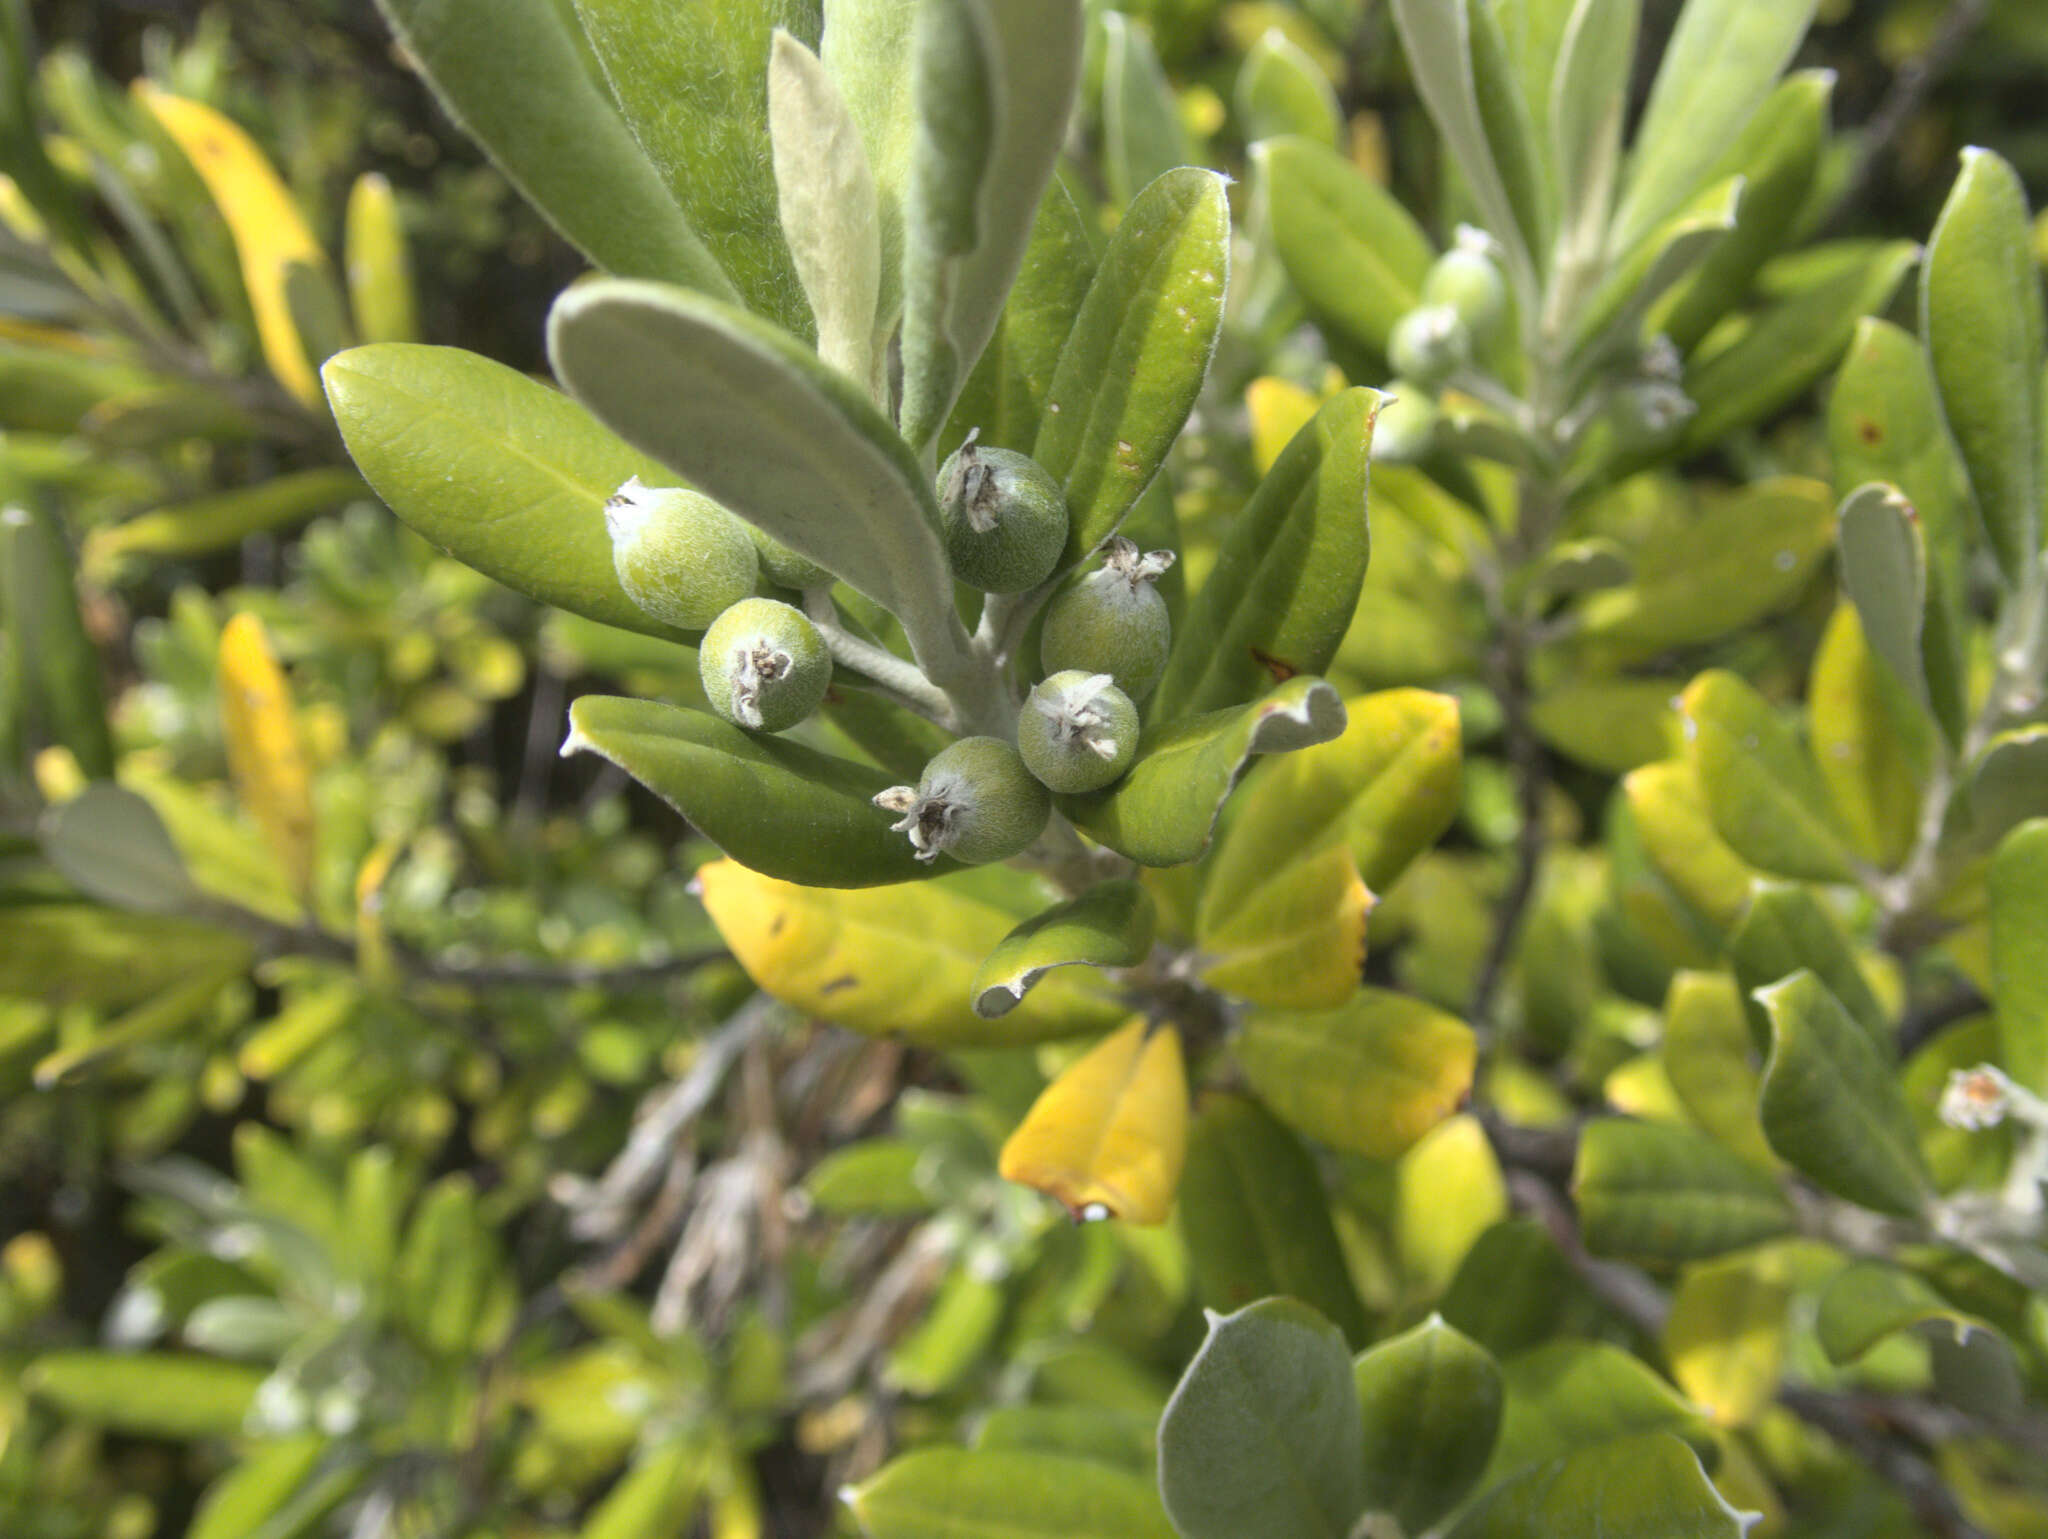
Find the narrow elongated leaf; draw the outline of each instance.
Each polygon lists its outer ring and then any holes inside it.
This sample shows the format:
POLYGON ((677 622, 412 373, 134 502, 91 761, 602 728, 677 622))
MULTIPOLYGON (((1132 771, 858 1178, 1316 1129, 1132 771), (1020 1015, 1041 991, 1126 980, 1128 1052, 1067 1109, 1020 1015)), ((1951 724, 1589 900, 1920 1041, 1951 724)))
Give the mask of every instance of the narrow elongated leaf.
POLYGON ((941 683, 955 676, 965 664, 966 638, 952 603, 952 578, 941 546, 934 492, 910 451, 855 385, 799 344, 753 316, 682 290, 623 280, 598 280, 572 289, 557 302, 550 319, 549 351, 558 375, 597 415, 632 444, 675 468, 724 505, 798 552, 825 566, 899 618, 920 663, 941 683))
POLYGON ((665 1440, 636 1453, 634 1460, 585 1519, 576 1539, 658 1539, 664 1526, 672 1525, 678 1514, 692 1511, 706 1483, 710 1461, 700 1441, 687 1435, 665 1440))
POLYGON ((1585 1448, 1550 1465, 1534 1469, 1489 1495, 1452 1530, 1452 1539, 1529 1539, 1562 1534, 1626 1534, 1631 1539, 1742 1539, 1756 1515, 1737 1511, 1711 1483, 1693 1449, 1674 1435, 1654 1432, 1585 1448))
POLYGON ((1107 11, 1101 15, 1102 36, 1101 111, 1104 174, 1112 201, 1125 206, 1151 181, 1168 171, 1191 163, 1195 158, 1180 116, 1178 101, 1147 32, 1118 11, 1107 11))
POLYGON ((786 32, 776 32, 769 65, 769 118, 781 226, 815 323, 819 357, 842 370, 876 397, 874 356, 882 261, 881 224, 873 178, 858 128, 819 57, 786 32))
POLYGON ((82 1076, 84 1071, 112 1056, 165 1037, 189 1025, 212 1007, 225 986, 246 974, 249 959, 246 954, 199 966, 190 976, 108 1021, 89 1036, 73 1040, 36 1062, 32 1075, 38 1088, 49 1089, 82 1076))
POLYGON ((906 440, 921 450, 936 436, 996 326, 1030 238, 1032 221, 1051 177, 1079 80, 1083 33, 1079 0, 952 0, 922 7, 916 35, 916 108, 918 121, 907 200, 902 424, 906 440))
POLYGON ((262 829, 272 851, 298 894, 309 893, 313 875, 315 828, 311 767, 303 745, 289 683, 274 657, 264 627, 256 615, 245 612, 233 616, 221 630, 218 679, 223 736, 230 770, 241 802, 262 829))
POLYGON ((485 9, 463 0, 377 0, 382 13, 444 107, 530 202, 593 263, 615 274, 680 282, 729 299, 738 293, 632 135, 590 57, 569 8, 555 0, 500 0, 485 9))
POLYGON ((1253 174, 1263 188, 1271 220, 1275 250, 1292 283, 1312 309, 1347 336, 1378 353, 1384 353, 1393 325, 1419 302, 1420 289, 1435 255, 1429 240, 1400 202, 1329 146, 1290 135, 1255 145, 1251 151, 1253 174))
POLYGON ((1763 8, 1737 0, 1688 0, 1666 49, 1637 131, 1609 249, 1626 251, 1698 186, 1712 165, 1761 105, 1803 39, 1815 9, 1815 0, 1763 8))
POLYGON ((1919 253, 1913 242, 1886 242, 1823 281, 1774 303, 1729 335, 1726 344, 1700 350, 1688 363, 1683 386, 1698 407, 1681 442, 1681 453, 1695 453, 1712 446, 1736 429, 1761 420, 1792 402, 1839 360, 1853 339, 1860 318, 1884 310, 1919 253))
POLYGON ((250 487, 241 487, 150 511, 119 523, 94 527, 81 550, 81 564, 88 574, 104 577, 132 557, 178 557, 205 554, 233 545, 251 535, 286 527, 364 496, 368 490, 362 478, 341 468, 318 468, 281 475, 250 487))
POLYGON ((1849 494, 1839 514, 1840 575, 1844 592, 1855 606, 1871 648, 1903 686, 1925 706, 1929 698, 1922 649, 1922 626, 1927 596, 1924 546, 1914 507, 1895 487, 1870 483, 1849 494))
POLYGON ((1629 104, 1628 88, 1639 16, 1634 0, 1575 0, 1556 55, 1540 126, 1548 130, 1553 168, 1559 184, 1560 224, 1565 240, 1565 259, 1582 263, 1598 258, 1619 166, 1622 123, 1629 104))
POLYGON ((680 634, 641 610, 618 583, 603 504, 631 476, 657 485, 674 480, 659 464, 618 439, 577 403, 501 364, 455 348, 384 344, 338 354, 323 371, 332 409, 349 449, 370 485, 401 519, 432 543, 495 579, 548 604, 621 628, 680 639, 680 634))
MULTIPOLYGON (((1846 602, 1837 605, 1816 652, 1808 685, 1809 740, 1816 765, 1829 788, 1857 854, 1880 869, 1895 870, 1905 861, 1917 836, 1923 797, 1918 768, 1926 764, 1930 745, 1926 719, 1915 712, 1904 689, 1895 688, 1882 663, 1872 653, 1856 609, 1846 602)), ((1916 647, 1905 660, 1918 664, 1916 647)))
POLYGON ((1687 757, 1699 779, 1717 830, 1738 854, 1762 870, 1817 881, 1839 881, 1850 875, 1850 856, 1827 792, 1803 747, 1763 698, 1734 674, 1716 670, 1700 675, 1681 696, 1680 711, 1686 725, 1687 757))
POLYGON ((1108 1030, 1125 1019, 1126 1010, 1091 972, 1061 972, 1047 978, 998 1024, 981 1019, 971 1008, 971 985, 979 964, 1016 923, 1016 914, 946 881, 868 891, 837 891, 779 881, 729 861, 702 867, 698 874, 707 911, 733 954, 759 986, 793 1007, 866 1033, 941 1045, 1008 1044, 1108 1030))
POLYGON ((1538 272, 1548 268, 1554 236, 1555 196, 1537 130, 1538 122, 1515 71, 1501 27, 1498 8, 1486 0, 1467 0, 1466 8, 1474 97, 1490 155, 1514 214, 1515 226, 1538 272))
POLYGON ((1077 898, 1050 909, 1019 925, 989 954, 975 974, 972 1003, 978 1014, 991 1019, 1008 1013, 1049 970, 1060 966, 1127 967, 1136 965, 1150 953, 1157 919, 1152 899, 1134 880, 1120 879, 1098 883, 1077 898))
POLYGON ((1814 1324, 1819 1341, 1830 1362, 1844 1365, 1862 1357, 1888 1336, 1913 1327, 1941 1327, 1960 1342, 1976 1331, 1992 1331, 1988 1323, 1951 1303, 1922 1278, 1901 1268, 1874 1261, 1861 1261, 1839 1272, 1821 1295, 1814 1324))
POLYGON ((42 507, 10 502, 0 507, 0 621, 4 621, 7 654, 0 662, 12 679, 8 727, 0 732, 0 743, 8 743, 24 725, 27 729, 26 746, 58 745, 70 749, 87 778, 104 778, 114 774, 115 754, 107 716, 105 688, 96 650, 82 619, 72 558, 59 523, 42 507))
POLYGON ((2048 1093, 2048 820, 2026 823, 2002 840, 1991 865, 1989 879, 1992 977, 1996 1004, 2001 1064, 2015 1081, 2038 1095, 2048 1093))
POLYGON ((897 1459, 847 1495, 849 1504, 869 1539, 1173 1539, 1174 1531, 1160 1507, 1159 1496, 1145 1479, 1091 1459, 1016 1449, 971 1450, 938 1447, 919 1450, 897 1459))
POLYGON ((187 1539, 248 1539, 263 1532, 263 1526, 279 1513, 314 1473, 329 1445, 325 1436, 309 1434, 263 1442, 207 1487, 194 1515, 187 1539))
POLYGON ((1929 240, 1921 287, 1921 330, 1938 386, 1943 415, 1961 453, 1985 535, 2008 581, 2016 585, 2038 556, 2044 479, 2042 442, 2044 317, 2039 275, 2033 259, 2025 191, 2011 166, 1994 152, 1974 147, 1963 151, 1962 168, 1929 240))
POLYGON ((420 333, 411 263, 396 196, 387 177, 366 171, 352 185, 346 211, 344 235, 344 272, 348 289, 350 311, 357 334, 364 343, 419 341, 420 333))
POLYGON ((1422 1534, 1463 1500, 1487 1465, 1501 1421, 1504 1393, 1500 1369, 1485 1349, 1432 1314, 1424 1323, 1374 1346, 1355 1360, 1353 1374, 1363 1417, 1366 1509, 1392 1513, 1405 1533, 1422 1534))
POLYGON ((1213 172, 1185 167, 1160 177, 1131 204, 1105 254, 1056 366, 1032 456, 1065 487, 1072 522, 1062 567, 1075 565, 1114 531, 1156 473, 1195 403, 1219 334, 1228 266, 1229 220, 1223 180, 1213 172))
MULTIPOLYGON (((1803 969, 1813 973, 1863 1030, 1874 1049, 1888 1061, 1891 1055, 1891 1021, 1858 964, 1851 940, 1841 924, 1812 891, 1794 884, 1758 883, 1744 917, 1729 937, 1728 952, 1738 983, 1753 1000, 1761 989, 1803 969)), ((1768 1018, 1760 1008, 1751 1015, 1759 1051, 1769 1047, 1768 1018)))
POLYGON ((1576 346, 1583 351, 1600 351, 1639 342, 1645 319, 1671 290, 1700 266, 1737 225, 1744 183, 1731 175, 1709 184, 1670 216, 1615 265, 1581 308, 1573 334, 1576 346))
POLYGON ((23 1374, 23 1388, 71 1417, 114 1431, 146 1437, 187 1439, 238 1435, 265 1371, 194 1354, 82 1351, 52 1352, 35 1358, 23 1374))
POLYGON ((1369 987, 1337 1010, 1310 1012, 1262 1009, 1250 1013, 1231 1047, 1233 1058, 1269 1108, 1283 1121, 1333 1147, 1383 1159, 1397 1156, 1455 1110, 1469 1091, 1477 1054, 1473 1034, 1464 1023, 1415 998, 1369 987))
POLYGON ((1058 804, 1080 829, 1142 865, 1167 866, 1197 859, 1208 845, 1221 806, 1249 760, 1257 754, 1286 752, 1332 740, 1344 730, 1346 717, 1341 699, 1325 681, 1304 676, 1280 685, 1259 702, 1188 719, 1141 739, 1139 755, 1121 781, 1106 791, 1058 798, 1058 804))
POLYGON ((946 452, 971 429, 979 428, 981 444, 1030 453, 1040 428, 1043 407, 1061 352, 1090 287, 1096 265, 1087 224, 1066 185, 1055 176, 1042 199, 1018 272, 996 331, 963 388, 941 449, 946 452))
POLYGON ((1245 53, 1232 90, 1233 108, 1243 140, 1250 143, 1286 135, 1297 135, 1327 147, 1338 147, 1341 137, 1341 111, 1327 74, 1304 50, 1276 28, 1267 31, 1245 53))
POLYGON ((1345 1265, 1322 1180, 1307 1149, 1255 1101, 1236 1095, 1208 1096, 1192 1126, 1179 1206, 1179 1224, 1188 1246, 1197 1299, 1206 1307, 1228 1312, 1275 1294, 1300 1299, 1336 1324, 1350 1342, 1365 1339, 1366 1320, 1345 1265))
POLYGON ((1171 1213, 1186 1154, 1188 1095, 1179 1030, 1138 1017, 1106 1037, 1052 1080, 1002 1147, 998 1170, 1005 1179, 1035 1188, 1058 1200, 1079 1221, 1117 1218, 1143 1225, 1162 1224, 1171 1213))
POLYGON ((135 911, 169 913, 188 907, 200 895, 157 811, 139 795, 109 783, 95 783, 74 798, 49 809, 42 821, 40 836, 45 857, 71 883, 96 901, 135 911))
POLYGON ((875 186, 880 237, 881 279, 876 318, 878 353, 894 328, 902 309, 903 201, 907 190, 916 122, 913 98, 915 71, 904 66, 914 55, 913 35, 918 5, 915 0, 823 0, 823 35, 818 51, 861 133, 875 186))
POLYGON ((667 5, 648 0, 574 0, 575 11, 626 124, 693 228, 750 309, 797 335, 810 336, 810 317, 781 231, 767 120, 766 73, 773 34, 779 27, 814 48, 821 31, 820 0, 721 0, 717 7, 667 5))
POLYGON ((209 106, 137 82, 136 95, 195 166, 233 234, 266 363, 280 384, 305 405, 317 406, 321 392, 314 372, 326 356, 295 322, 289 287, 297 281, 320 293, 330 314, 340 314, 340 295, 324 250, 313 237, 297 204, 259 148, 238 125, 209 106))
POLYGON ((1364 1481, 1358 1458, 1363 1436, 1349 1353, 1337 1328, 1300 1302, 1282 1298, 1264 1301, 1228 1316, 1209 1316, 1209 1333, 1181 1380, 1162 1418, 1159 1444, 1160 1492, 1181 1539, 1244 1539, 1250 1535, 1288 1535, 1300 1539, 1345 1539, 1364 1504, 1364 1481))
POLYGON ((750 734, 706 713, 651 701, 586 695, 572 705, 563 753, 592 752, 613 762, 660 795, 732 858, 766 875, 822 887, 861 887, 915 880, 951 863, 918 861, 907 840, 890 830, 891 816, 873 805, 872 797, 893 783, 887 771, 830 756, 776 736, 750 734))
POLYGON ((1805 71, 1782 80, 1741 133, 1706 172, 1703 184, 1738 174, 1744 182, 1735 225, 1728 237, 1717 244, 1653 324, 1683 351, 1689 351, 1744 299, 1759 269, 1787 243, 1806 204, 1826 138, 1828 108, 1834 77, 1830 71, 1805 71))
POLYGON ((1683 1128, 1610 1117, 1590 1123, 1581 1136, 1572 1184, 1587 1248, 1595 1253, 1641 1261, 1672 1262, 1715 1256, 1791 1231, 1792 1210, 1775 1181, 1755 1166, 1702 1134, 1683 1128))
POLYGON ((1197 931, 1197 946, 1207 959, 1199 975, 1212 987, 1264 1006, 1312 1009, 1345 1004, 1360 986, 1366 950, 1368 917, 1376 900, 1365 886, 1349 848, 1332 842, 1311 857, 1290 864, 1283 879, 1267 883, 1242 902, 1219 914, 1214 925, 1197 931))
POLYGON ((1813 973, 1803 970, 1756 993, 1773 1023, 1773 1042, 1762 1085, 1761 1116, 1773 1149, 1823 1189, 1877 1211, 1909 1216, 1919 1213, 1932 1193, 1932 1185, 1902 1093, 1888 1063, 1850 1015, 1813 973))
POLYGON ((1370 447, 1380 394, 1355 388, 1332 398, 1290 442, 1223 539, 1214 568, 1175 631, 1173 652, 1147 713, 1148 722, 1161 723, 1241 704, 1277 681, 1325 670, 1353 619, 1371 550, 1366 510, 1370 447))

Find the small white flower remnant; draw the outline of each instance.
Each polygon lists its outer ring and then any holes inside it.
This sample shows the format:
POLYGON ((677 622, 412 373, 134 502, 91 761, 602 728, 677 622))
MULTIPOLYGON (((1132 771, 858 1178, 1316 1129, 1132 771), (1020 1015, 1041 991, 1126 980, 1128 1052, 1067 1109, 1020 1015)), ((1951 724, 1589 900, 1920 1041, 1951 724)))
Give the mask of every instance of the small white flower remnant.
POLYGON ((1966 1131, 1982 1131, 1997 1126, 2012 1111, 2015 1087, 2005 1074, 1991 1064, 1981 1064, 1971 1068, 1952 1071, 1939 1102, 1938 1115, 1947 1125, 1966 1131))
POLYGON ((1104 555, 1103 572, 1113 574, 1126 582, 1134 594, 1145 584, 1157 581, 1176 562, 1176 552, 1164 549, 1143 553, 1135 542, 1124 536, 1113 536, 1103 547, 1104 555))
POLYGON ((732 656, 732 706, 742 725, 759 731, 765 724, 759 704, 763 688, 785 678, 796 664, 793 655, 764 634, 757 634, 734 649, 732 656))
POLYGON ((1105 690, 1114 687, 1114 677, 1106 673, 1091 674, 1074 686, 1057 692, 1043 689, 1034 691, 1031 706, 1043 715, 1049 723, 1053 742, 1062 745, 1077 745, 1104 760, 1115 759, 1120 747, 1110 716, 1095 704, 1105 690))
POLYGON ((884 810, 902 814, 899 821, 891 825, 891 831, 908 835, 919 861, 930 864, 954 841, 953 825, 960 811, 956 801, 948 796, 949 786, 942 782, 926 790, 907 785, 891 787, 873 797, 873 803, 884 810))

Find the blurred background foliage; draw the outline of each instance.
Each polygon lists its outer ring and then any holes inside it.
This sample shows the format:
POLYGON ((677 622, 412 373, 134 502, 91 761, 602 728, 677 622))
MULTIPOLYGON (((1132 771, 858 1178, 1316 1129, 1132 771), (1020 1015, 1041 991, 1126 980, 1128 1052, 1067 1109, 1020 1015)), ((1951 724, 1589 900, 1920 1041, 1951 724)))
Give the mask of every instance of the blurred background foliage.
MULTIPOLYGON (((10 696, 0 780, 0 1532, 35 1539, 414 1534, 640 1536, 852 1533, 834 1493, 900 1448, 974 1424, 981 1445, 1080 1446, 1146 1468, 1159 1411, 1217 1293, 1176 1232, 1066 1224, 1049 1204, 995 1178, 995 1149, 1044 1080, 1031 1053, 925 1053, 836 1032, 765 1000, 724 953, 689 884, 710 851, 618 772, 556 757, 564 702, 596 684, 686 698, 696 668, 672 648, 538 609, 403 531, 354 481, 325 411, 277 384, 229 223, 127 83, 140 78, 221 111, 259 144, 335 273, 357 335, 406 333, 537 370, 546 306, 583 265, 434 108, 367 0, 11 0, 9 174, 43 219, 70 208, 102 260, 85 272, 40 262, 11 197, 0 290, 0 484, 25 521, 7 531, 11 673, 80 666, 105 683, 105 722, 41 720, 10 696), (312 844, 297 868, 235 777, 221 709, 223 631, 254 614, 289 677, 312 844), (113 911, 165 829, 204 896, 193 915, 113 911), (90 808, 132 835, 115 858, 49 823, 114 767, 129 800, 90 808), (409 307, 356 272, 369 228, 402 235, 409 307), (29 614, 76 561, 77 611, 29 629, 29 614), (47 166, 22 169, 23 122, 48 138, 47 166)), ((2048 10, 2032 0, 1828 0, 1798 62, 1837 71, 1832 142, 1807 222, 1832 236, 1920 236, 1932 225, 1962 144, 1997 148, 2048 204, 2048 10)), ((1516 1007, 1534 1074, 1505 1058, 1487 1093, 1517 1121, 1551 1125, 1588 1100, 1662 1116, 1674 1092, 1643 1050, 1673 966, 1639 931, 1669 918, 1660 896, 1614 898, 1601 834, 1616 773, 1659 755, 1561 765, 1549 829, 1558 838, 1516 1007)), ((1455 1118, 1398 1161, 1336 1160, 1330 1247, 1373 1313, 1403 1320, 1432 1305, 1500 1351, 1564 1326, 1641 1345, 1565 1268, 1535 1222, 1508 1219, 1510 1191, 1474 1120, 1455 1118), (1531 1319, 1504 1319, 1488 1275, 1508 1266, 1530 1281, 1531 1319)), ((1460 825, 1375 916, 1371 979, 1459 1009, 1517 829, 1495 706, 1469 679, 1483 638, 1438 555, 1397 531, 1381 529, 1367 596, 1457 621, 1357 636, 1343 658, 1355 686, 1427 682, 1460 693, 1470 758, 1460 825)), ((1174 90, 1166 153, 1242 171, 1255 124, 1237 94, 1246 55, 1275 29, 1328 73, 1346 148, 1439 228, 1443 166, 1376 0, 1129 0, 1174 90)), ((1318 391, 1325 358, 1287 329, 1234 331, 1175 473, 1196 568, 1205 529, 1256 483, 1287 400, 1242 401, 1255 375, 1318 391)), ((1749 1445, 1702 1430, 1743 1503, 1788 1517, 1756 1461, 1796 1496, 1798 1533, 1914 1533, 1909 1510, 1798 1425, 1766 1422, 1749 1445)), ((1834 599, 1807 564, 1764 624, 1696 655, 1796 695, 1834 599)), ((1825 424, 1808 402, 1701 455, 1702 482, 1825 467, 1825 424)), ((2040 1533, 2038 1507, 1989 1453, 1944 1471, 2012 1533, 2040 1533)), ((1145 157, 1095 117, 1074 169, 1120 205, 1145 157)), ((1861 1383, 1912 1388, 1929 1377, 1927 1343, 1895 1336, 1863 1364, 1861 1383)), ((1617 499, 1604 527, 1642 546, 1682 520, 1666 498, 1617 499)), ((2039 1307, 1979 1277, 1981 1312, 2040 1344, 2039 1307)), ((1951 1185, 1988 1155, 1937 1129, 1951 1185)), ((1677 3, 1649 0, 1641 51, 1654 59, 1677 3)), ((1922 1082, 1983 1055, 1950 1041, 1922 1082)), ((1456 516, 1414 476, 1415 518, 1456 516)))

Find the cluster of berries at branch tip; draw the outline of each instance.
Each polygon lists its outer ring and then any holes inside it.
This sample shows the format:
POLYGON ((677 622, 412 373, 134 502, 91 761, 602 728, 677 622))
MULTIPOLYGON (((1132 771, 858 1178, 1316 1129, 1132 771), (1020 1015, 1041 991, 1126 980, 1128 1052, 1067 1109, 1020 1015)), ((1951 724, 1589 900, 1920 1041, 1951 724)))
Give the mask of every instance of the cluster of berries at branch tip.
POLYGON ((1390 400, 1375 429, 1374 455, 1399 462, 1420 458, 1430 450, 1438 418, 1436 396, 1463 371, 1475 367, 1502 333, 1508 310, 1508 290, 1496 260, 1497 245, 1491 236, 1471 226, 1460 226, 1454 246, 1435 261, 1423 280, 1419 304, 1396 322, 1388 338, 1387 357, 1395 376, 1387 385, 1390 400))

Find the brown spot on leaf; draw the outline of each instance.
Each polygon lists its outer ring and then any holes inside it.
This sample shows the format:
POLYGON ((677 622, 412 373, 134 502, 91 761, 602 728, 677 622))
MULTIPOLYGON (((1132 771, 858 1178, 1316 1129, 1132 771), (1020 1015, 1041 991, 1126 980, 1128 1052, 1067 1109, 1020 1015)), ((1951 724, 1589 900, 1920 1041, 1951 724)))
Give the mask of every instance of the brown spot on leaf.
POLYGON ((1270 673, 1276 683, 1284 683, 1296 676, 1300 671, 1296 666, 1284 659, 1276 657, 1256 647, 1250 647, 1249 651, 1256 661, 1270 673))
POLYGON ((1884 435, 1881 426, 1869 417, 1857 417, 1855 424, 1856 434, 1864 444, 1873 446, 1882 442, 1884 435))
POLYGON ((778 937, 786 927, 788 920, 787 912, 777 912, 769 927, 768 935, 772 939, 778 937))
POLYGON ((858 987, 859 980, 856 975, 848 973, 827 981, 820 986, 818 991, 822 997, 847 989, 858 987))

